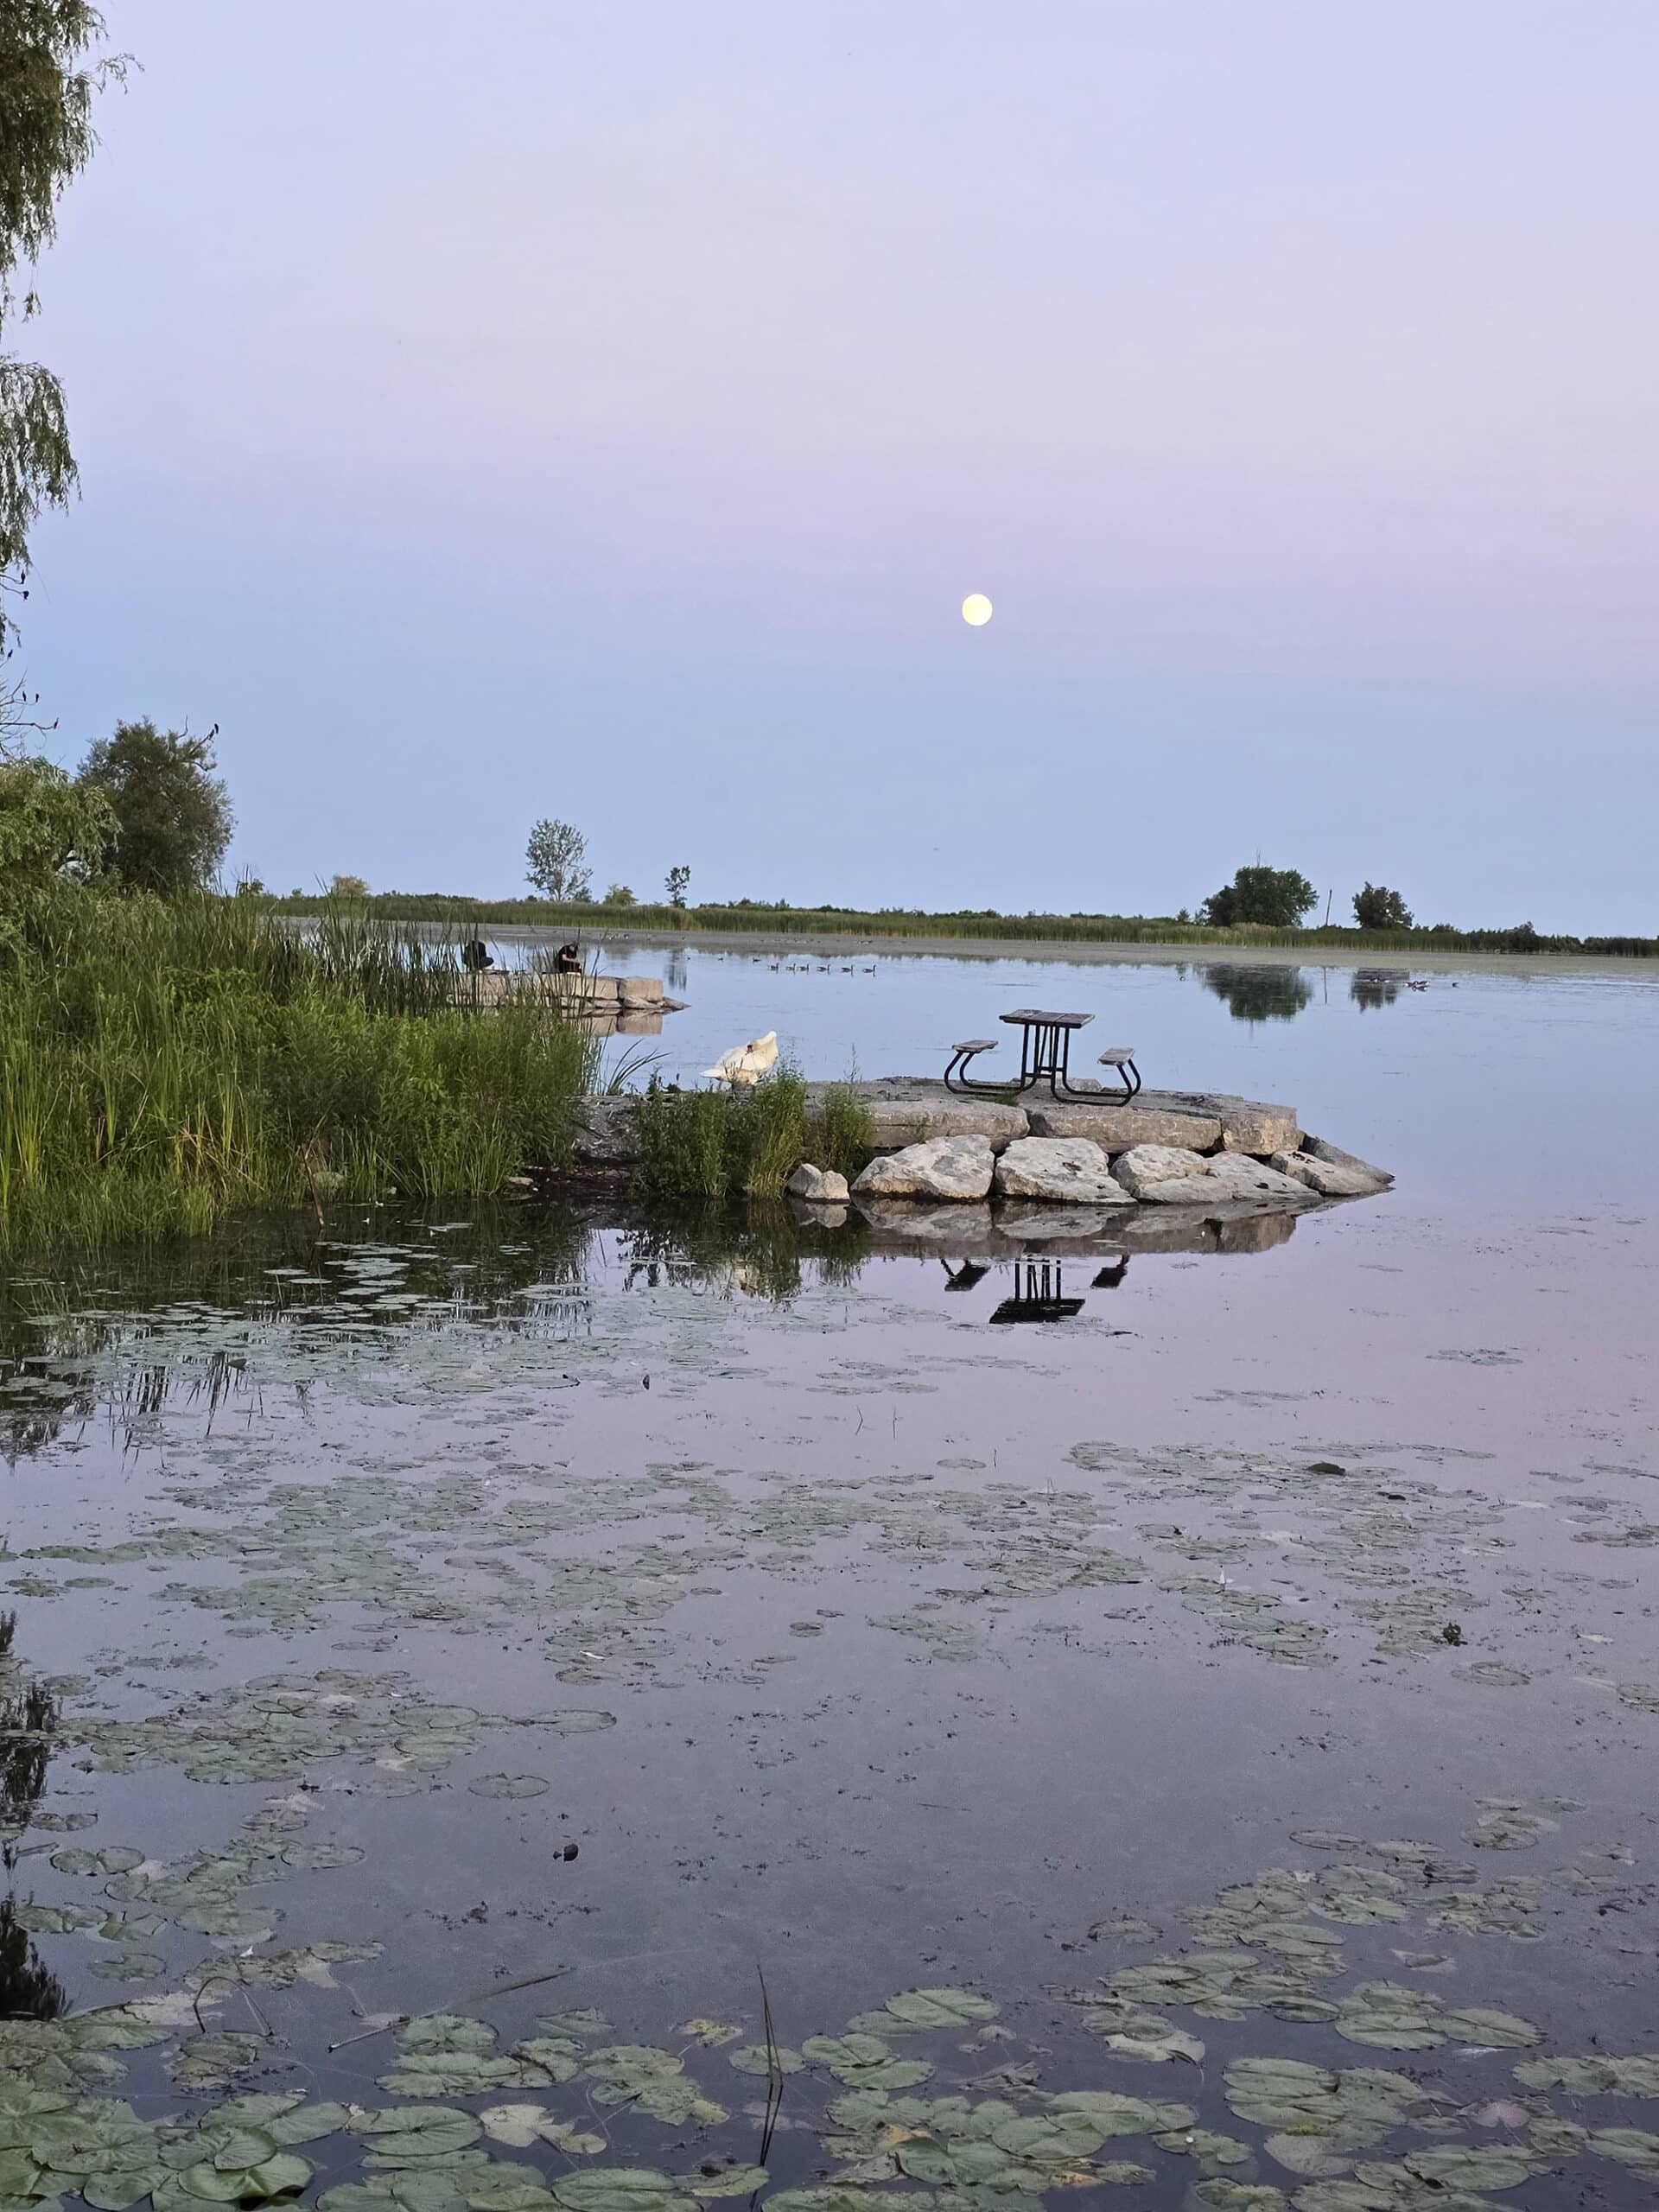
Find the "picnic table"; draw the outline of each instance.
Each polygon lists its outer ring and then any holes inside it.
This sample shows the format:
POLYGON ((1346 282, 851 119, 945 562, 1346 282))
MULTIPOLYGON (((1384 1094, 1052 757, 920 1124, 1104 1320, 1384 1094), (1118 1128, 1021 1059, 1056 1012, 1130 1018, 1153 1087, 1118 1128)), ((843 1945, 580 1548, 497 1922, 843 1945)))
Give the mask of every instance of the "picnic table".
MULTIPOLYGON (((1003 1024, 1021 1028, 1021 1058, 1019 1076, 1000 1082, 975 1080, 966 1072, 975 1056, 995 1049, 997 1039, 974 1039, 956 1044, 944 1078, 946 1088, 967 1095, 1003 1096, 1025 1093, 1046 1080, 1053 1097, 1096 1102, 1102 1095, 1096 1084, 1085 1091, 1071 1087, 1069 1072, 1069 1052, 1072 1034, 1093 1020, 1090 1014, 1022 1007, 998 1017, 1003 1024)), ((1100 1056, 1102 1064, 1116 1066, 1124 1084, 1123 1097, 1128 1098, 1141 1087, 1130 1048, 1114 1048, 1100 1056)))

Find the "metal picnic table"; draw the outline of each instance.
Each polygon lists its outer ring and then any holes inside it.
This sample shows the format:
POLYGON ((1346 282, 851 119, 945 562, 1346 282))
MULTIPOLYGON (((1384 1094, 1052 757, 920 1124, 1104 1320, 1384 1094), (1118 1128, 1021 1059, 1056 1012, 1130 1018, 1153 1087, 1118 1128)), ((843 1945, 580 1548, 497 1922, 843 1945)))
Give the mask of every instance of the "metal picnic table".
MULTIPOLYGON (((995 1039, 973 1039, 957 1044, 944 1078, 947 1089, 969 1095, 1003 1096, 1023 1093, 1046 1081, 1054 1097, 1094 1102, 1102 1096, 1097 1086, 1086 1091, 1072 1089, 1069 1076, 1069 1052, 1071 1034, 1093 1020, 1090 1014, 1025 1008, 1001 1015, 1001 1023, 1021 1028, 1021 1058, 1019 1075, 997 1083, 973 1080, 965 1071, 975 1056, 995 1048, 995 1039)), ((1121 1070, 1133 1067, 1132 1058, 1126 1051, 1105 1056, 1121 1070)), ((1125 1096, 1131 1096, 1128 1074, 1124 1074, 1125 1096)), ((1139 1077, 1134 1076, 1134 1087, 1139 1089, 1139 1077)))

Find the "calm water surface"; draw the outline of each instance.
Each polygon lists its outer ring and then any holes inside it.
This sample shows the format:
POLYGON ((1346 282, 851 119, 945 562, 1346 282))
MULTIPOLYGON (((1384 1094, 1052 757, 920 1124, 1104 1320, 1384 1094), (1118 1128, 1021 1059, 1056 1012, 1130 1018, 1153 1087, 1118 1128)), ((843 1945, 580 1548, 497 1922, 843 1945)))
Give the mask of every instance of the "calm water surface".
MULTIPOLYGON (((1011 1005, 1092 1007, 1099 1041, 1135 1045, 1148 1080, 1294 1103, 1306 1126, 1397 1171, 1389 1196, 1306 1216, 1274 1250, 1065 1263, 1082 1313, 1055 1327, 993 1328, 1011 1283, 763 1213, 677 1222, 551 1210, 355 1211, 327 1226, 247 1222, 207 1249, 6 1287, 8 1861, 6 2007, 57 2023, 4 2032, 19 2080, 49 2095, 125 2097, 146 2124, 250 2092, 460 2113, 420 2177, 372 2163, 380 2124, 327 2113, 300 2151, 322 2184, 366 2181, 416 2211, 688 2206, 721 2161, 754 2159, 765 2125, 761 1982, 791 2067, 764 2163, 786 2212, 849 2212, 883 2190, 1014 2206, 1048 2194, 1339 2212, 1436 2204, 1647 2202, 1659 2164, 1659 2068, 1585 2068, 1654 2050, 1656 1613, 1654 985, 1643 976, 1439 975, 1420 993, 1339 971, 876 957, 801 973, 697 948, 667 969, 688 1007, 655 1041, 676 1075, 770 1027, 808 1074, 925 1070, 1011 1005), (125 2079, 92 2078, 87 2024, 126 2004, 125 2079), (1316 2067, 1300 2118, 1242 2059, 1316 2067), (929 2026, 863 2018, 919 1987, 929 2026), (626 2166, 671 2182, 573 2181, 626 2166)), ((605 962, 661 973, 660 948, 605 962)))

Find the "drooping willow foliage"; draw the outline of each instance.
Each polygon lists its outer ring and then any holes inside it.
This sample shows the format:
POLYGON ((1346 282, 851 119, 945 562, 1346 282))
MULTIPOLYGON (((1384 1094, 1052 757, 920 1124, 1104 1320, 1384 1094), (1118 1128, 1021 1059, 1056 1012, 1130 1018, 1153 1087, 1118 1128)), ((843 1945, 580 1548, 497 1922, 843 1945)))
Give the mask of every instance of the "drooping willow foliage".
MULTIPOLYGON (((105 28, 99 14, 84 0, 0 0, 0 334, 14 319, 27 320, 35 306, 33 268, 54 236, 58 200, 66 186, 86 163, 96 144, 91 115, 97 91, 122 67, 119 59, 96 54, 105 28)), ((43 508, 66 505, 78 481, 60 384, 50 370, 8 349, 0 353, 0 585, 16 588, 28 573, 29 532, 43 508)), ((0 640, 3 640, 7 605, 0 596, 0 640)))

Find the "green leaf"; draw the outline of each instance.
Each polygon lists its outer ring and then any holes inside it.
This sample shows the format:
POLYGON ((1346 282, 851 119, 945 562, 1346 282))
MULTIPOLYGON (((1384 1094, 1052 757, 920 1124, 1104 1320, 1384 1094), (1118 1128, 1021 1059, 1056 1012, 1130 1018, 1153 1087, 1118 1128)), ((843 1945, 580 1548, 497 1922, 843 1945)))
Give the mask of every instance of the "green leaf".
POLYGON ((728 2051, 728 2057, 732 2067, 741 2073, 756 2075, 766 2075, 775 2063, 777 2071, 786 2075, 802 2071, 804 2062, 800 2050, 783 2046, 773 2046, 770 2051, 765 2044, 750 2044, 728 2051))
POLYGON ((872 2031, 876 2034, 953 2028, 995 2018, 998 2008, 993 2002, 969 1991, 952 1988, 909 1990, 889 1999, 880 2012, 865 2015, 861 2024, 877 2023, 872 2031))
POLYGON ((366 2114, 353 2123, 353 2132, 370 2137, 378 2161, 385 2165, 416 2164, 430 2159, 448 2158, 476 2143, 483 2131, 475 2115, 450 2106, 415 2104, 387 2108, 366 2114))
POLYGON ((663 2212, 677 2197, 677 2186, 672 2177, 655 2170, 613 2167, 597 2168, 558 2177, 553 2183, 553 2194, 568 2212, 663 2212))
POLYGON ((229 2171, 210 2160, 187 2168, 178 2177, 178 2185, 188 2195, 214 2202, 236 2203, 253 2200, 265 2201, 303 2190, 314 2172, 309 2162, 293 2152, 279 2152, 257 2164, 229 2171))

